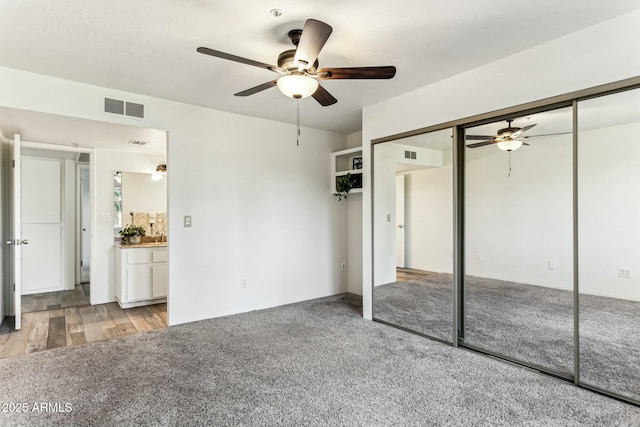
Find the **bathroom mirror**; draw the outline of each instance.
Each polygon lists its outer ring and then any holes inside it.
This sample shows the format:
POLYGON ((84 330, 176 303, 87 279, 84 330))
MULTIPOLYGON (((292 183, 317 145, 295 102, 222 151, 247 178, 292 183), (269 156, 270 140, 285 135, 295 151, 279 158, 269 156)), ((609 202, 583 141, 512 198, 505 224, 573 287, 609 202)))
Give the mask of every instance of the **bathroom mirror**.
POLYGON ((114 174, 114 230, 115 236, 119 237, 120 230, 127 225, 138 225, 145 228, 147 236, 166 236, 167 228, 166 220, 167 204, 167 191, 166 176, 154 174, 117 171, 114 174))

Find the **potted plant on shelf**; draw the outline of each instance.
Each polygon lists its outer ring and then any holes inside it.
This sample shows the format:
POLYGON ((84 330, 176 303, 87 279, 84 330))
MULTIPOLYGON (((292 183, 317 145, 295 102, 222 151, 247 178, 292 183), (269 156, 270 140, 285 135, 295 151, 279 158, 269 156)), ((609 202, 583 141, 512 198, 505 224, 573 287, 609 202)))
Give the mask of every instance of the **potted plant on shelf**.
POLYGON ((119 232, 125 241, 126 244, 139 244, 142 236, 145 236, 146 232, 145 228, 139 226, 127 225, 119 232))
POLYGON ((356 186, 356 178, 349 173, 348 174, 336 177, 336 192, 332 194, 337 197, 339 201, 347 198, 347 194, 348 194, 350 190, 356 186))

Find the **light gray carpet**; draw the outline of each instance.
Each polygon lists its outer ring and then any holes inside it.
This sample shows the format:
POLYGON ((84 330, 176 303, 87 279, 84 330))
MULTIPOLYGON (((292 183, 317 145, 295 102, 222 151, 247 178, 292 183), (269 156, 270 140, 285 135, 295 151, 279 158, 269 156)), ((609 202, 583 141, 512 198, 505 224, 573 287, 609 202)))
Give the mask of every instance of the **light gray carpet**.
POLYGON ((301 426, 305 425, 356 426, 580 426, 637 426, 640 422, 640 409, 529 371, 363 319, 359 297, 342 295, 249 313, 187 324, 128 337, 0 360, 0 402, 71 402, 72 413, 0 413, 1 426, 135 426, 167 425, 190 426, 301 426))
MULTIPOLYGON (((531 285, 467 276, 465 314, 465 342, 476 347, 569 375, 573 374, 573 292, 531 285)), ((640 303, 588 295, 580 295, 581 315, 581 382, 608 390, 636 400, 640 400, 640 333, 640 303)), ((374 317, 451 342, 453 295, 453 280, 449 273, 428 273, 422 278, 380 286, 375 289, 374 317)))

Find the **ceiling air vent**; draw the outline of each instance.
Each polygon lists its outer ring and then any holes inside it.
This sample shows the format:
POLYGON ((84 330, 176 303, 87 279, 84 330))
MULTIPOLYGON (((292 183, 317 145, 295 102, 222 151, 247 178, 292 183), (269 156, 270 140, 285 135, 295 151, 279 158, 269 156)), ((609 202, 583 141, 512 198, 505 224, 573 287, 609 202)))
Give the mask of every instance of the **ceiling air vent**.
POLYGON ((109 98, 105 98, 105 112, 117 114, 124 115, 124 101, 109 98))
POLYGON ((105 112, 117 114, 122 115, 126 115, 131 117, 144 118, 144 106, 145 105, 141 104, 108 98, 105 98, 105 112))
POLYGON ((144 118, 144 105, 130 102, 126 102, 126 115, 129 116, 141 118, 144 118))
POLYGON ((405 156, 403 156, 407 159, 417 159, 417 152, 411 151, 406 151, 405 149, 405 156))
POLYGON ((142 146, 146 145, 150 143, 149 141, 131 140, 127 143, 134 145, 140 145, 142 146))

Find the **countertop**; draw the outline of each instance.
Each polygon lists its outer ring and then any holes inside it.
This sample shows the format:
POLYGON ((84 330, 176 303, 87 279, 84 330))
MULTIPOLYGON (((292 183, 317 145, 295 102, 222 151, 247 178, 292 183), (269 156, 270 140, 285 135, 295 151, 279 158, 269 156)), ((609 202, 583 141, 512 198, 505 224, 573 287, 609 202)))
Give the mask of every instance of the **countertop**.
POLYGON ((120 244, 116 244, 116 247, 123 249, 144 248, 163 247, 167 247, 167 242, 161 242, 155 243, 151 242, 151 243, 129 244, 124 245, 120 244))

